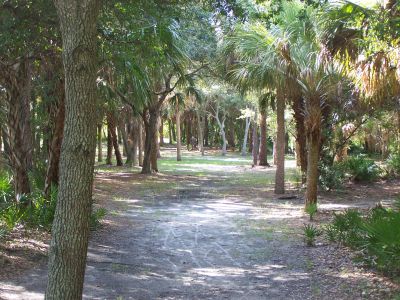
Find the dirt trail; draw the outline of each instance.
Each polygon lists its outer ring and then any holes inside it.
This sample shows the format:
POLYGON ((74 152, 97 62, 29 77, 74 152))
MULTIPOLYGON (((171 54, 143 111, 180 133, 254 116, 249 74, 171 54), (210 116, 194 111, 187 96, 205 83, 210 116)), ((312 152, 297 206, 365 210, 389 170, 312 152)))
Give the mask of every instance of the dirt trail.
MULTIPOLYGON (((231 185, 217 173, 212 176, 160 176, 164 183, 156 185, 133 185, 141 177, 128 173, 103 173, 97 176, 96 193, 98 201, 108 207, 109 215, 105 227, 95 234, 91 240, 88 258, 84 292, 84 299, 363 299, 370 283, 365 276, 351 277, 343 276, 343 265, 339 266, 334 262, 325 269, 320 264, 315 254, 326 255, 335 250, 325 244, 311 250, 304 245, 301 235, 302 225, 306 220, 301 211, 302 200, 287 201, 274 199, 272 192, 267 189, 260 189, 237 185, 231 185)), ((44 265, 15 280, 0 283, 0 299, 43 299, 46 279, 46 266, 44 265)))

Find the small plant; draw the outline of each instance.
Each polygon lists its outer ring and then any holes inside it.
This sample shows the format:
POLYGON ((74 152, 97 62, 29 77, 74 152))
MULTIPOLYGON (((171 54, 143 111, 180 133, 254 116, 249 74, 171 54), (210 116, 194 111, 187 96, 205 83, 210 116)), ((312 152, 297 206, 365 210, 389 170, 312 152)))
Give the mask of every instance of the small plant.
POLYGON ((317 204, 315 203, 310 203, 312 204, 307 204, 305 208, 305 212, 309 215, 310 221, 313 221, 315 214, 316 216, 317 210, 317 204))
POLYGON ((90 226, 92 230, 94 230, 98 228, 101 224, 101 221, 105 216, 107 212, 105 208, 100 208, 98 209, 93 211, 90 217, 90 226))
POLYGON ((321 231, 316 227, 312 224, 305 224, 303 229, 304 233, 305 242, 307 246, 315 246, 315 243, 316 237, 321 235, 321 231))

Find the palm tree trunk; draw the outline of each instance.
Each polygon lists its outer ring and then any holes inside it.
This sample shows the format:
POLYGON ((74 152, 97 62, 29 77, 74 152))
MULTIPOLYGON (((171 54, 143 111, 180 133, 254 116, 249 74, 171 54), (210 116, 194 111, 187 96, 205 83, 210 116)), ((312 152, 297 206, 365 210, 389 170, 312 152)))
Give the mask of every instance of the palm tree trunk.
POLYGON ((262 109, 260 113, 261 113, 260 128, 260 136, 261 134, 260 141, 259 164, 261 166, 267 166, 269 165, 267 159, 267 127, 266 118, 267 118, 265 109, 262 109))
POLYGON ((282 94, 278 93, 277 96, 277 109, 276 107, 277 113, 277 127, 276 148, 276 152, 277 164, 275 180, 275 194, 283 194, 285 191, 285 169, 284 171, 285 165, 285 122, 284 118, 285 110, 285 100, 282 94))
POLYGON ((245 122, 246 122, 245 126, 245 130, 244 137, 243 141, 241 154, 242 156, 246 156, 247 152, 247 144, 248 136, 250 125, 250 117, 246 117, 245 122))
POLYGON ((139 166, 143 166, 143 129, 143 121, 140 119, 137 120, 138 124, 138 136, 137 140, 138 144, 138 160, 139 166))
POLYGON ((111 139, 112 144, 114 149, 115 157, 116 155, 117 166, 123 166, 123 163, 121 154, 119 148, 118 139, 116 131, 116 127, 115 118, 112 112, 107 112, 107 122, 111 139))
POLYGON ((255 115, 255 120, 253 124, 252 139, 252 146, 253 162, 253 166, 257 166, 258 164, 258 152, 259 148, 258 143, 258 132, 257 115, 257 111, 255 115))
POLYGON ((177 151, 177 161, 181 161, 182 160, 181 153, 181 114, 178 105, 176 105, 176 114, 175 112, 176 118, 176 133, 177 151))
POLYGON ((52 237, 49 254, 48 280, 46 294, 46 300, 62 300, 81 299, 82 295, 88 243, 90 218, 93 200, 92 196, 94 165, 96 145, 96 86, 95 81, 98 68, 97 61, 97 28, 96 24, 100 3, 95 0, 56 0, 55 4, 59 18, 63 43, 63 58, 65 74, 66 106, 65 125, 60 164, 60 180, 56 210, 52 230, 52 237))
POLYGON ((97 128, 97 134, 98 132, 97 141, 97 148, 98 152, 97 159, 98 162, 102 162, 103 161, 102 148, 102 126, 100 123, 97 128))
POLYGON ((202 156, 204 156, 204 143, 203 139, 204 125, 204 117, 201 116, 199 111, 197 110, 196 109, 198 127, 198 141, 199 151, 200 151, 202 156))
POLYGON ((306 200, 306 204, 305 202, 306 207, 312 204, 317 203, 317 197, 318 175, 318 165, 320 149, 320 134, 316 133, 310 135, 308 139, 308 155, 307 162, 308 160, 307 173, 307 179, 306 200))

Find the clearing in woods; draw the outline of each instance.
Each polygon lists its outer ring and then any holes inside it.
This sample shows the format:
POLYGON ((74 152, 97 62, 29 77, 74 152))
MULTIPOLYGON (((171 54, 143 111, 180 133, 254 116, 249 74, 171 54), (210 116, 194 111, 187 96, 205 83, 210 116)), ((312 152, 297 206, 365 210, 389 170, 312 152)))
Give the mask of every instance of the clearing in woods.
MULTIPOLYGON (((84 299, 362 299, 368 295, 368 299, 385 299, 389 290, 382 282, 379 276, 355 266, 346 250, 329 245, 322 237, 314 248, 305 246, 302 235, 303 224, 308 222, 308 217, 302 212, 303 204, 293 160, 288 160, 286 173, 288 194, 301 196, 293 199, 278 199, 273 193, 274 168, 250 168, 250 158, 230 154, 225 157, 210 153, 205 157, 200 157, 198 153, 185 153, 183 162, 176 163, 173 152, 164 149, 160 163, 161 174, 154 176, 138 175, 138 169, 132 169, 98 166, 95 184, 95 205, 105 207, 108 212, 102 228, 95 232, 90 243, 85 281, 84 299)), ((387 189, 376 186, 360 187, 339 193, 323 195, 316 224, 323 223, 333 211, 353 206, 368 207, 381 200, 390 201, 398 191, 394 186, 387 189)), ((29 270, 22 275, 0 283, 0 299, 42 299, 45 288, 46 261, 36 268, 29 270)))

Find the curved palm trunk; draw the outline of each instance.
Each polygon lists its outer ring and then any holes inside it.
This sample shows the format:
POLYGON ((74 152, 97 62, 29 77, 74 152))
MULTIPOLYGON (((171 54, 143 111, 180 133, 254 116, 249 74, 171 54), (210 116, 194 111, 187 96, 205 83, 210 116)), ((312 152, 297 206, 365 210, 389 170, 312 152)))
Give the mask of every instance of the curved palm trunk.
POLYGON ((277 96, 277 127, 276 150, 276 154, 277 164, 275 180, 275 194, 283 194, 285 191, 285 169, 284 171, 285 163, 285 122, 284 118, 285 108, 285 100, 283 96, 278 93, 277 96))
POLYGON ((90 216, 92 208, 92 196, 94 165, 96 145, 96 86, 95 82, 97 69, 97 28, 96 24, 100 2, 95 0, 56 0, 55 3, 60 23, 63 42, 63 59, 65 74, 65 89, 66 93, 65 106, 65 122, 60 163, 60 180, 56 210, 52 230, 52 238, 49 253, 48 281, 46 293, 46 299, 69 300, 82 298, 89 233, 90 216))
POLYGON ((267 166, 269 165, 267 159, 267 135, 266 110, 261 110, 260 130, 260 136, 261 134, 260 140, 260 144, 259 161, 259 165, 263 166, 267 166))

